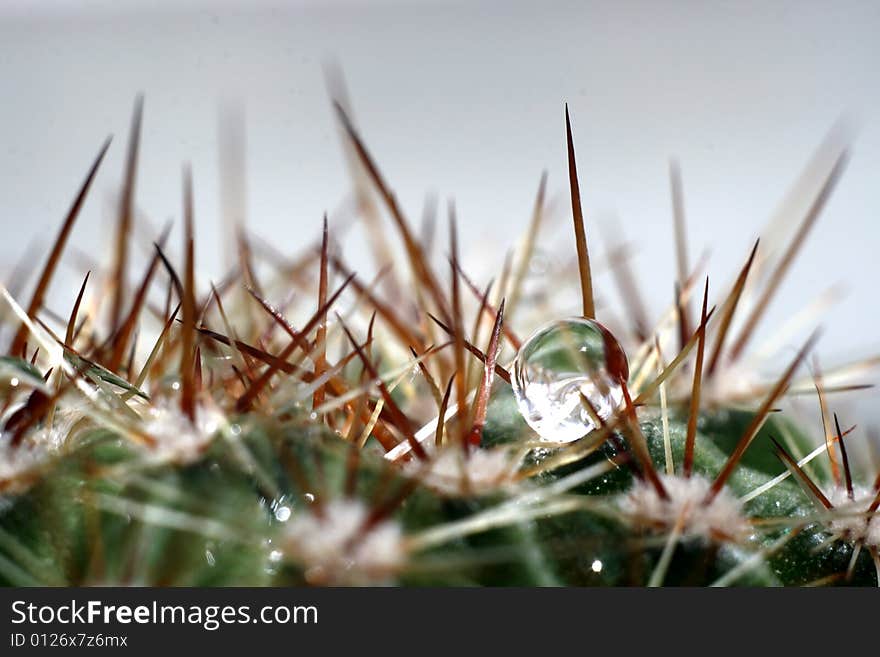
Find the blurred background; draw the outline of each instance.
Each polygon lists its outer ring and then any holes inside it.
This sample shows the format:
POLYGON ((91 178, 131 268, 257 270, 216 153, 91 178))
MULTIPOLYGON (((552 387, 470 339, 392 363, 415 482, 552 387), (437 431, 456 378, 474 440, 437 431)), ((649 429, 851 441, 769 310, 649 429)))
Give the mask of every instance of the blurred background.
MULTIPOLYGON (((553 250, 574 249, 569 218, 563 104, 570 103, 590 248, 601 254, 600 226, 619 220, 616 234, 636 247, 633 264, 653 319, 669 304, 676 272, 668 169, 671 156, 681 161, 692 261, 708 247, 710 279, 726 286, 764 225, 781 209, 797 218, 811 198, 785 196, 829 130, 843 116, 857 126, 851 163, 760 329, 768 334, 835 282, 843 282, 845 294, 827 317, 819 351, 825 366, 880 352, 876 287, 880 276, 880 78, 880 2, 742 1, 445 2, 126 0, 2 0, 0 11, 0 270, 5 278, 32 244, 39 263, 103 139, 112 132, 114 141, 78 222, 50 298, 66 314, 84 269, 76 251, 107 257, 133 102, 139 91, 146 97, 136 201, 153 227, 181 215, 181 164, 189 160, 194 170, 200 281, 220 278, 232 243, 223 223, 231 202, 240 203, 249 228, 286 254, 296 253, 317 237, 321 214, 343 208, 352 188, 327 88, 325 70, 338 66, 344 73, 358 127, 414 223, 429 193, 457 204, 467 266, 485 282, 528 223, 539 177, 546 168, 557 210, 543 237, 553 250), (245 183, 233 190, 221 184, 220 153, 229 108, 245 122, 245 183)), ((846 422, 880 421, 876 391, 850 396, 858 414, 846 422)), ((346 256, 358 267, 373 268, 355 229, 346 242, 346 256)), ((599 280, 610 308, 618 307, 612 284, 599 280)), ((154 234, 144 223, 138 231, 147 250, 154 234)), ((572 279, 572 310, 576 310, 577 282, 572 279)))

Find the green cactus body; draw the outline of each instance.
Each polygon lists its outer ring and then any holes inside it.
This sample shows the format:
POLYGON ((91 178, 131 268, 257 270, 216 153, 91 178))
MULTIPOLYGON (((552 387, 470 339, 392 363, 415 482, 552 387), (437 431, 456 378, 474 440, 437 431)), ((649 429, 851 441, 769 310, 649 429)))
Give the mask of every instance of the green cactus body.
MULTIPOLYGON (((139 585, 295 585, 309 582, 303 568, 285 554, 285 526, 300 515, 313 513, 329 500, 350 498, 368 504, 414 482, 371 451, 359 452, 355 481, 348 483, 351 446, 303 417, 283 422, 245 415, 233 423, 242 433, 216 437, 202 457, 187 465, 144 464, 142 452, 109 430, 87 429, 42 471, 39 482, 23 493, 6 497, 0 521, 0 575, 5 584, 92 585, 112 583, 139 585)), ((423 552, 405 553, 399 567, 377 579, 354 579, 359 583, 397 583, 420 585, 645 585, 662 554, 668 527, 655 533, 619 515, 619 499, 634 485, 631 470, 618 466, 563 493, 566 500, 588 499, 596 508, 511 517, 494 527, 465 535, 423 552)), ((759 555, 792 529, 758 530, 742 545, 683 536, 662 582, 670 586, 711 584, 740 567, 743 573, 729 583, 749 585, 804 584, 845 570, 853 548, 840 542, 816 549, 828 535, 817 522, 764 558, 759 555)), ((390 516, 405 537, 492 511, 533 489, 538 491, 615 455, 607 442, 589 457, 540 475, 512 489, 479 496, 447 496, 419 482, 390 516)), ((723 466, 732 437, 738 436, 745 414, 727 412, 702 418, 695 455, 694 474, 711 476, 723 466)), ((750 520, 805 517, 815 512, 803 491, 789 478, 744 505, 743 515, 750 520)), ((728 483, 732 493, 741 497, 779 473, 758 437, 756 447, 728 483)), ((487 434, 487 444, 503 445, 505 435, 520 435, 523 428, 509 393, 500 393, 493 400, 487 434)), ((664 463, 663 429, 658 418, 641 423, 655 462, 664 463)), ((849 581, 855 584, 875 584, 875 575, 868 552, 863 552, 849 581)), ((673 417, 669 426, 673 458, 682 462, 686 425, 673 417)), ((768 434, 778 430, 774 421, 761 430, 768 434)))

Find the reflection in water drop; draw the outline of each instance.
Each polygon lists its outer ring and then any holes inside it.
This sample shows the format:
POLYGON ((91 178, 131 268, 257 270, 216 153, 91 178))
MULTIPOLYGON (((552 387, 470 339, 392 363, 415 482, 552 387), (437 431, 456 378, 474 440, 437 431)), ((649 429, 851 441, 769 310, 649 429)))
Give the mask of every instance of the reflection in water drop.
POLYGON ((603 421, 611 416, 619 406, 623 398, 622 386, 628 378, 628 364, 623 350, 608 330, 596 321, 580 318, 569 318, 552 322, 537 331, 522 345, 515 359, 512 383, 519 411, 541 439, 552 442, 570 442, 583 437, 596 427, 590 406, 603 421))

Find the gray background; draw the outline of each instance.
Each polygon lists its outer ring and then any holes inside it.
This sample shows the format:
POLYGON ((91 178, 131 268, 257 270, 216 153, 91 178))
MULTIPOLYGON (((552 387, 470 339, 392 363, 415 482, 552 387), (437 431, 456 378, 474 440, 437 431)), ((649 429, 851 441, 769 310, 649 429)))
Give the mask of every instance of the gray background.
MULTIPOLYGON (((640 248, 635 265, 653 313, 667 306, 675 273, 667 167, 672 154, 682 162, 693 259, 705 246, 713 249, 709 273, 718 283, 726 283, 833 122, 850 114, 860 126, 850 167, 762 327, 771 330, 834 281, 845 281, 847 293, 828 318, 819 351, 827 365, 879 350, 876 303, 880 145, 880 87, 878 73, 879 2, 456 2, 40 2, 0 1, 0 262, 4 276, 31 240, 50 240, 102 139, 111 131, 117 137, 70 243, 94 254, 105 253, 133 98, 141 90, 147 97, 137 201, 154 223, 180 216, 180 166, 185 159, 194 163, 201 280, 220 277, 224 247, 217 160, 218 108, 227 101, 244 102, 247 120, 247 217, 250 228, 290 254, 315 236, 322 212, 336 208, 351 189, 324 81, 323 64, 335 59, 344 69, 360 128, 411 217, 417 218, 426 192, 456 198, 465 242, 465 258, 477 274, 499 268, 505 251, 527 223, 540 172, 546 168, 561 211, 547 238, 568 247, 563 101, 571 105, 589 231, 604 218, 616 216, 640 248)), ((53 290, 53 303, 66 314, 82 273, 69 258, 53 290)), ((859 396, 862 418, 880 419, 867 392, 859 396)), ((359 267, 366 262, 351 239, 346 252, 359 267)))

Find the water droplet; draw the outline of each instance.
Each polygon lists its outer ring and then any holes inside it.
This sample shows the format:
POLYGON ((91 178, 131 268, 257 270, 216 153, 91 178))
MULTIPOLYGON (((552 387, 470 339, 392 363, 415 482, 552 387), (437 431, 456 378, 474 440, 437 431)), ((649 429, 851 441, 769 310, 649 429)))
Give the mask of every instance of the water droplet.
POLYGON ((521 347, 514 362, 512 385, 519 410, 527 422, 539 435, 541 439, 552 442, 569 442, 582 438, 596 427, 589 408, 582 400, 582 395, 588 400, 600 418, 607 419, 619 406, 623 398, 622 383, 628 379, 628 363, 623 350, 609 331, 596 321, 580 318, 570 318, 549 323, 534 333, 521 347))
POLYGON ((591 566, 591 570, 595 573, 599 573, 601 572, 603 568, 603 564, 601 560, 597 559, 592 562, 591 566))
POLYGON ((279 506, 274 513, 276 519, 280 522, 286 522, 290 517, 291 513, 291 509, 286 506, 279 506))
POLYGON ((549 273, 552 267, 552 258, 546 253, 539 249, 535 249, 531 258, 528 264, 528 271, 531 276, 541 277, 549 273))

